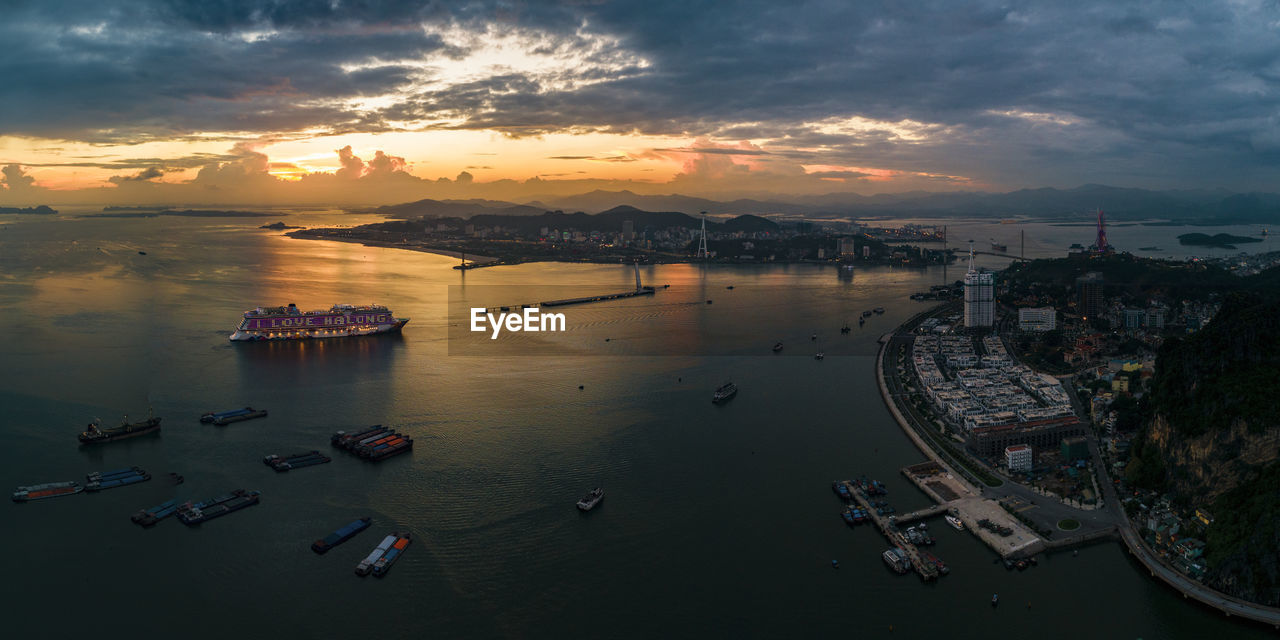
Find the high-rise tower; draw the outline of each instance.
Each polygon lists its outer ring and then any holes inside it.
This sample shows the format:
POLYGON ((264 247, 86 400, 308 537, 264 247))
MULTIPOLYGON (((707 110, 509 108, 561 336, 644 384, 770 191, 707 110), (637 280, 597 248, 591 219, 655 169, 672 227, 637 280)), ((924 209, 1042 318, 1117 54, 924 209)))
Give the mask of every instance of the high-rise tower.
POLYGON ((994 274, 977 270, 974 264, 973 240, 970 240, 969 259, 969 268, 964 278, 964 320, 966 328, 990 327, 994 325, 994 274))

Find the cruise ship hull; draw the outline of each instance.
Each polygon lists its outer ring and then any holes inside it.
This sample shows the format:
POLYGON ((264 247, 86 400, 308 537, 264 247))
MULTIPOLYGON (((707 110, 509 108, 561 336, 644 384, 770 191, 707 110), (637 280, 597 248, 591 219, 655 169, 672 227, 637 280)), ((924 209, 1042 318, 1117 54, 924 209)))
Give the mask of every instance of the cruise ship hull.
POLYGON ((405 319, 395 319, 393 323, 353 327, 328 327, 297 329, 277 329, 249 330, 239 329, 229 336, 230 341, 297 340, 339 338, 363 336, 396 332, 400 331, 409 320, 405 319))

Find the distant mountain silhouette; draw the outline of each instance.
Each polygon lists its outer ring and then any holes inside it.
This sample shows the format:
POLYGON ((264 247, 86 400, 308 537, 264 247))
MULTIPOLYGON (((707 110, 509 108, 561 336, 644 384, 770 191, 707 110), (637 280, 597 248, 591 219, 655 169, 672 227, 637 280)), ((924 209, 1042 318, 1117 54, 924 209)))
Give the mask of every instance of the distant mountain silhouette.
POLYGON ((1280 224, 1280 193, 1233 193, 1226 190, 1151 190, 1088 184, 1069 189, 1046 188, 1022 189, 1005 193, 977 192, 913 192, 867 196, 847 193, 720 201, 677 194, 643 195, 628 191, 595 191, 567 197, 541 197, 526 204, 489 200, 425 200, 364 210, 396 217, 440 216, 465 218, 480 215, 540 216, 549 211, 609 214, 608 220, 620 213, 620 206, 648 214, 654 225, 677 213, 693 216, 704 210, 713 215, 737 214, 797 216, 816 218, 845 217, 858 218, 924 216, 1034 217, 1087 221, 1095 209, 1103 209, 1110 220, 1166 219, 1191 224, 1280 224))

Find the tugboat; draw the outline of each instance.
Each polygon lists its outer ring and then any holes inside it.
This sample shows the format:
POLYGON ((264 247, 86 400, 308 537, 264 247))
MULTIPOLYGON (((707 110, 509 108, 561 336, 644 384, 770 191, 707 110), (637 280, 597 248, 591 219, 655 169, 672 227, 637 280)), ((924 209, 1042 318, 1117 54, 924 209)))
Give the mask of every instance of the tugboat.
POLYGON ((603 498, 604 493, 602 488, 596 488, 587 494, 575 504, 580 511, 588 511, 594 508, 603 498))
POLYGON ((149 410, 149 416, 147 420, 130 424, 125 415, 120 426, 109 428, 102 428, 99 420, 95 420, 87 425, 86 430, 79 434, 79 440, 83 444, 103 443, 147 434, 159 430, 161 419, 154 416, 149 410))
POLYGON ((719 404, 726 402, 734 397, 738 390, 737 385, 731 382, 727 382, 717 388, 713 393, 712 403, 719 404))
POLYGON ((773 345, 772 350, 775 353, 781 352, 783 349, 783 344, 782 342, 778 342, 773 345))

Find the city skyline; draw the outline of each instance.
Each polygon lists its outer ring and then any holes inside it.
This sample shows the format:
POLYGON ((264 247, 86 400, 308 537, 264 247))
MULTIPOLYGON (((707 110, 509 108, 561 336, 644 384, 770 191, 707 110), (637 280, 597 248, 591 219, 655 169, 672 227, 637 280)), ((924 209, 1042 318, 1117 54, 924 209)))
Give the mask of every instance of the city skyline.
POLYGON ((1097 183, 1157 189, 1186 188, 1269 189, 1279 158, 1275 126, 1280 11, 1264 3, 1035 5, 859 5, 808 3, 800 10, 769 4, 722 7, 569 3, 419 5, 186 4, 157 2, 126 5, 16 6, 0 30, 11 45, 5 71, 15 89, 1 101, 0 203, 266 203, 404 201, 423 197, 521 199, 602 189, 721 197, 925 191, 1000 191, 1097 183))

